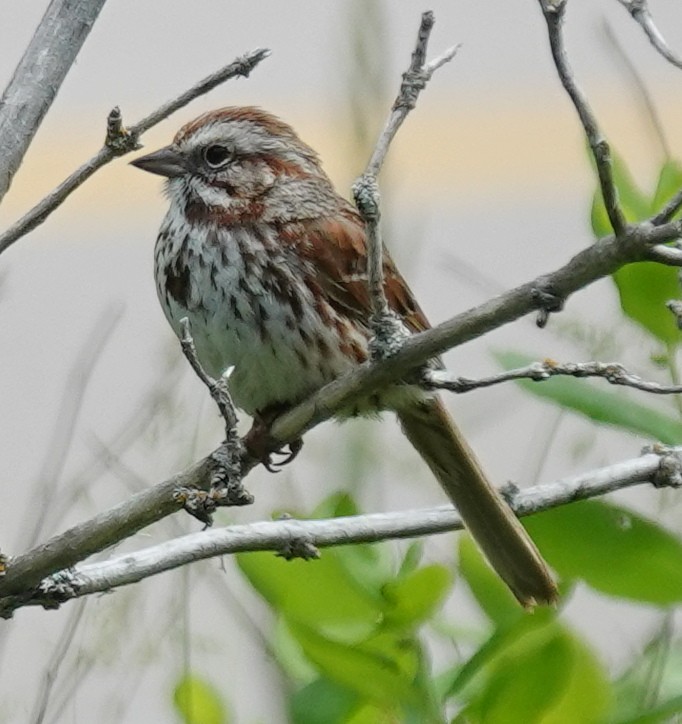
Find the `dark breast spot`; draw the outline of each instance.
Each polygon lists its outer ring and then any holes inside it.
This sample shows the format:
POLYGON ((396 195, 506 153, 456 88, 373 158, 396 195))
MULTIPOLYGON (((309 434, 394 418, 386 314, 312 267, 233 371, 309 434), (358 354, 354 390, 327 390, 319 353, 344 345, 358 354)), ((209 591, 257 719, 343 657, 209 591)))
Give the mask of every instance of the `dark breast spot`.
POLYGON ((269 315, 267 311, 263 305, 259 302, 254 309, 259 332, 261 339, 265 340, 267 336, 267 332, 266 323, 269 319, 269 315))
POLYGON ((187 307, 190 294, 190 275, 188 267, 184 265, 180 268, 169 263, 164 270, 166 278, 165 287, 167 294, 171 296, 180 306, 187 307))
POLYGON ((234 317, 237 321, 242 321, 243 317, 239 309, 237 300, 235 296, 231 294, 229 301, 230 306, 232 313, 234 317))

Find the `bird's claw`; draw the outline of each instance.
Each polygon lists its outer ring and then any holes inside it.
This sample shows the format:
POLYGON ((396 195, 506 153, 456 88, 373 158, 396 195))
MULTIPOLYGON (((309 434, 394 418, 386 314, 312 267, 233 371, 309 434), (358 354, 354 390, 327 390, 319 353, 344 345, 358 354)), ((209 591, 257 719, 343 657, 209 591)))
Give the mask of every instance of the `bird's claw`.
POLYGON ((287 445, 288 451, 281 449, 267 453, 259 460, 269 472, 276 473, 281 472, 282 468, 290 463, 296 458, 303 446, 302 438, 298 438, 287 445), (284 456, 283 460, 275 462, 271 459, 273 455, 284 456))
POLYGON ((303 447, 303 440, 299 438, 278 447, 270 434, 270 424, 275 415, 259 415, 254 418, 253 425, 243 440, 247 453, 252 459, 257 460, 270 472, 280 472, 281 468, 293 461, 303 447), (276 462, 272 459, 274 455, 285 456, 283 460, 276 462), (283 450, 288 447, 288 451, 283 450))

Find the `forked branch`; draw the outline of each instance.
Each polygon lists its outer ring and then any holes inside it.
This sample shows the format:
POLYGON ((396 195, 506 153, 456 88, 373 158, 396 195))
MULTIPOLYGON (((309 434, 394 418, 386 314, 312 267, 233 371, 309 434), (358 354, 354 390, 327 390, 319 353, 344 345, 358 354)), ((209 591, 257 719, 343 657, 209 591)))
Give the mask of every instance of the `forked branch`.
MULTIPOLYGON (((99 563, 81 565, 72 570, 63 571, 40 582, 34 589, 0 601, 0 617, 10 617, 16 608, 27 605, 40 605, 51 609, 70 599, 114 589, 198 560, 246 551, 305 551, 323 547, 415 537, 462 529, 462 521, 450 505, 439 508, 336 518, 327 520, 299 520, 289 519, 230 526, 188 535, 99 563)), ((662 486, 680 487, 682 483, 681 449, 660 448, 639 457, 578 476, 522 490, 509 485, 505 495, 519 517, 573 502, 603 495, 619 489, 647 483, 662 486)))
POLYGON ((139 139, 142 134, 194 99, 206 93, 218 85, 234 77, 246 77, 257 64, 270 55, 270 51, 266 49, 257 49, 237 58, 227 66, 208 76, 172 100, 164 104, 137 123, 127 128, 123 126, 118 107, 113 109, 107 120, 107 134, 104 145, 96 154, 76 170, 19 220, 0 235, 0 254, 15 242, 45 221, 53 211, 57 208, 80 186, 98 170, 119 156, 140 148, 139 139))

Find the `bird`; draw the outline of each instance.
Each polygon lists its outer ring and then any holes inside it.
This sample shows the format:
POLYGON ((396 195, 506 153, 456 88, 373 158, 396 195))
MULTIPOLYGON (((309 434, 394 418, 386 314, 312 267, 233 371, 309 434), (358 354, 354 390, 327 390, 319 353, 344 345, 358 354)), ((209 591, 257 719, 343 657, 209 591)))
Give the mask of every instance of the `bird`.
MULTIPOLYGON (((314 150, 283 120, 258 107, 227 107, 207 112, 183 126, 169 145, 131 161, 135 167, 164 177, 169 207, 159 231, 154 250, 154 269, 157 293, 167 319, 178 338, 182 335, 181 319, 188 319, 200 363, 215 378, 231 368, 228 384, 235 405, 253 417, 254 425, 247 437, 256 448, 257 435, 278 416, 369 358, 371 301, 367 281, 367 241, 365 224, 354 206, 336 191, 314 150)), ((407 380, 379 391, 340 413, 339 418, 395 411, 403 433, 426 462, 492 567, 525 608, 557 602, 557 588, 546 563, 513 511, 491 482, 439 396, 407 380)), ((384 292, 390 309, 410 334, 429 329, 428 320, 386 249, 383 251, 384 292)))

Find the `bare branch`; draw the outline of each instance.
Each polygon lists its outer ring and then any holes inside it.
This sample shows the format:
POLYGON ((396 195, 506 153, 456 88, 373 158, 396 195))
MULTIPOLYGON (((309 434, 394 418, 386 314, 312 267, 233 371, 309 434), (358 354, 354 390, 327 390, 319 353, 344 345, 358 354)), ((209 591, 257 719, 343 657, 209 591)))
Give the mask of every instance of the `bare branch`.
POLYGON ((38 128, 60 89, 62 83, 103 7, 105 0, 52 0, 14 73, 0 101, 0 202, 6 193, 38 128))
POLYGON ((428 43, 435 20, 433 13, 429 11, 422 14, 418 36, 409 67, 405 73, 398 94, 383 130, 380 135, 364 173, 352 186, 355 202, 365 222, 367 233, 367 258, 369 294, 372 307, 372 323, 376 340, 371 345, 370 352, 380 357, 392 353, 404 337, 399 328, 399 322, 389 310, 384 291, 383 262, 383 244, 380 228, 380 203, 379 190, 376 178, 382 168, 391 142, 410 111, 414 109, 419 93, 423 90, 435 71, 455 56, 458 47, 451 48, 428 65, 426 59, 428 43))
POLYGON ((186 358, 197 375, 208 389, 221 414, 225 423, 225 428, 228 435, 234 430, 238 421, 236 410, 231 398, 225 378, 221 376, 217 380, 208 375, 199 361, 193 338, 191 335, 189 319, 185 317, 179 320, 182 328, 181 347, 186 358))
POLYGON ((226 378, 222 376, 216 380, 206 373, 199 359, 190 330, 189 318, 185 317, 180 320, 182 330, 181 345, 183 353, 197 375, 208 389, 225 423, 225 441, 210 457, 212 461, 211 481, 208 491, 191 488, 177 489, 173 496, 182 501, 185 510, 208 526, 212 525, 213 515, 218 506, 246 505, 253 502, 253 498, 242 486, 243 470, 242 461, 245 455, 245 448, 237 432, 238 417, 228 389, 226 378))
POLYGON ((682 385, 664 385, 646 380, 628 371, 619 363, 588 362, 584 363, 567 363, 563 364, 547 359, 524 367, 505 371, 498 374, 478 379, 471 379, 453 376, 449 372, 440 370, 426 370, 424 380, 427 388, 445 390, 459 394, 513 380, 527 379, 539 382, 558 376, 569 376, 578 378, 599 377, 614 385, 626 386, 651 393, 662 394, 682 394, 682 385))
MULTIPOLYGON (((187 535, 103 562, 78 566, 74 571, 58 573, 58 592, 56 600, 46 597, 56 588, 51 578, 43 582, 32 599, 19 601, 9 599, 3 602, 0 612, 7 617, 17 605, 56 605, 68 599, 92 594, 131 584, 153 575, 199 560, 238 552, 271 550, 275 552, 368 542, 416 537, 461 529, 463 525, 456 511, 449 506, 438 508, 317 520, 300 520, 288 519, 232 526, 187 535)), ((669 449, 661 447, 642 456, 574 477, 522 490, 510 485, 504 493, 517 515, 524 516, 576 501, 603 495, 627 487, 648 483, 678 487, 682 484, 682 448, 669 449)))
POLYGON ((404 73, 400 89, 389 116, 375 147, 364 173, 364 175, 376 177, 380 172, 386 157, 391 142, 410 111, 415 108, 419 93, 423 90, 435 71, 454 58, 459 46, 452 47, 430 63, 426 63, 426 56, 429 38, 435 21, 432 11, 423 13, 415 47, 408 70, 404 73))
POLYGON ((633 18, 641 27, 655 49, 669 62, 682 70, 682 59, 673 52, 658 29, 649 10, 647 0, 617 0, 630 14, 633 18))
POLYGON ((651 223, 655 225, 659 225, 667 223, 671 221, 673 217, 677 214, 682 207, 682 189, 680 189, 663 207, 656 215, 651 218, 651 223))
POLYGON ((682 266, 682 249, 663 245, 658 245, 651 247, 648 253, 649 259, 665 265, 678 267, 682 266))
POLYGON ((605 207, 612 228, 616 236, 620 236, 626 228, 626 220, 620 207, 612 173, 611 157, 609 145, 600 132, 594 115, 586 98, 576 83, 569 65, 563 42, 562 28, 566 4, 566 0, 538 0, 547 24, 551 51, 557 71, 563 86, 575 106, 592 152, 596 166, 605 207))
POLYGON ((181 488, 209 488, 211 460, 208 456, 181 473, 173 476, 164 482, 133 496, 122 503, 76 526, 21 555, 12 558, 4 576, 0 578, 0 596, 25 591, 38 584, 42 578, 56 571, 68 568, 87 557, 131 536, 145 527, 182 508, 183 502, 175 497, 174 493, 181 488))
POLYGON ((271 55, 271 50, 263 48, 259 48, 248 52, 232 61, 231 63, 206 77, 174 99, 169 101, 129 128, 130 132, 137 136, 139 136, 166 118, 198 97, 207 93, 219 85, 235 77, 248 77, 253 69, 263 60, 271 55))
MULTIPOLYGON (((116 158, 140 147, 137 141, 142 134, 180 108, 199 96, 206 93, 221 83, 238 76, 247 76, 256 65, 271 53, 266 49, 258 49, 245 54, 215 73, 207 77, 173 100, 166 103, 134 125, 126 129, 120 126, 121 133, 116 144, 111 137, 95 155, 75 171, 25 215, 0 236, 0 254, 20 238, 30 232, 40 224, 76 189, 101 168, 116 158)), ((110 137, 112 116, 119 109, 114 109, 110 115, 107 126, 110 137)))

